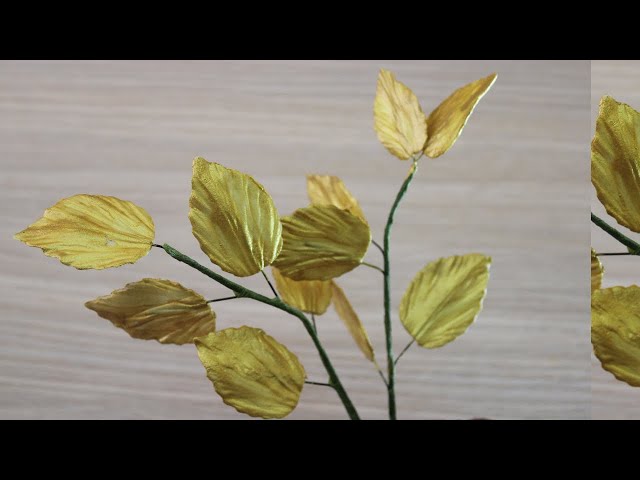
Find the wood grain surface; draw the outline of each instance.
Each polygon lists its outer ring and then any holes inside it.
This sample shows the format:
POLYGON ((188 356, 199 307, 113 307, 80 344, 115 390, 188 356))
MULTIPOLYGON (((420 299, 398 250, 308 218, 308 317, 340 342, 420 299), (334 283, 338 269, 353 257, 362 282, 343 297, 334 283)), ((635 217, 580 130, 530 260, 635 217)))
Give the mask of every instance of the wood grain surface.
MULTIPOLYGON (((595 130, 595 126, 600 98, 605 95, 609 95, 620 101, 628 104, 640 111, 640 61, 592 61, 592 74, 591 105, 592 135, 595 130)), ((603 370, 595 355, 592 355, 592 416, 596 419, 640 419, 640 390, 618 381, 609 373, 603 370)), ((602 261, 605 271, 603 288, 622 285, 640 284, 640 257, 604 257, 602 261)), ((591 230, 592 244, 596 251, 605 252, 623 252, 625 247, 593 224, 591 230)), ((609 216, 597 198, 595 189, 591 186, 591 208, 594 213, 632 238, 638 241, 640 236, 617 224, 616 220, 609 216)))
MULTIPOLYGON (((247 418, 222 403, 206 377, 192 346, 168 346, 133 339, 83 306, 83 302, 145 277, 170 278, 211 298, 224 295, 226 290, 157 249, 134 265, 103 271, 76 271, 11 238, 57 200, 78 193, 108 194, 145 206, 155 220, 158 242, 166 242, 206 263, 187 218, 192 158, 197 155, 252 174, 272 194, 282 215, 306 204, 305 173, 338 174, 360 201, 376 238, 380 240, 387 213, 409 165, 390 156, 377 141, 372 128, 372 108, 378 68, 387 67, 414 90, 428 112, 457 87, 496 70, 498 82, 477 108, 455 148, 438 160, 425 160, 399 211, 392 238, 392 295, 395 349, 400 350, 409 340, 395 313, 406 284, 425 263, 443 256, 480 251, 494 257, 484 311, 466 334, 443 348, 432 351, 413 347, 399 363, 397 384, 399 419, 472 418, 588 418, 590 411, 589 277, 587 268, 589 173, 590 62, 452 61, 352 61, 122 62, 0 61, 0 247, 0 418, 210 418, 247 418)), ((318 321, 319 334, 363 418, 386 418, 386 391, 372 366, 363 358, 332 309, 318 321)), ((219 328, 248 324, 265 329, 299 356, 312 380, 327 380, 313 346, 297 319, 246 299, 216 304, 219 328)), ((384 359, 381 275, 363 266, 339 279, 370 333, 379 358, 384 359)), ((344 419, 346 414, 334 393, 325 387, 307 385, 291 419, 344 419)), ((619 414, 634 402, 630 389, 595 371, 597 396, 619 414)), ((635 100, 625 91, 638 83, 628 78, 616 90, 616 83, 606 90, 622 99, 635 100)), ((259 275, 243 281, 266 294, 265 281, 259 275)), ((380 253, 372 247, 365 260, 380 265, 380 253)), ((606 279, 631 283, 631 274, 606 279)))

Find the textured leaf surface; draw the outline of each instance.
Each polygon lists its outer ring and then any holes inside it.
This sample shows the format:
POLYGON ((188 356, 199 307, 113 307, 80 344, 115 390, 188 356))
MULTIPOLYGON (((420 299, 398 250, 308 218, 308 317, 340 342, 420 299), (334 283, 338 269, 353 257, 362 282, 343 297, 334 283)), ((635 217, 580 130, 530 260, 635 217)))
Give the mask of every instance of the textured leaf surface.
POLYGON ((600 361, 603 368, 611 373, 619 380, 640 388, 640 287, 634 285, 627 287, 618 286, 599 290, 593 292, 591 306, 592 318, 591 337, 595 355, 600 361))
POLYGON ((480 254, 469 254, 442 258, 429 264, 418 273, 405 292, 400 305, 400 319, 411 336, 422 346, 428 348, 438 348, 452 341, 465 332, 481 310, 489 276, 490 258, 480 254))
POLYGON ((175 282, 161 279, 146 278, 140 281, 127 284, 123 289, 116 290, 110 294, 85 303, 86 307, 96 312, 101 317, 109 320, 117 327, 121 328, 134 338, 150 340, 151 339, 167 344, 179 344, 192 343, 196 337, 205 335, 215 330, 215 314, 201 295, 175 282))
POLYGON ((23 231, 18 233, 13 237, 28 245, 41 248, 47 256, 58 258, 63 264, 72 266, 78 269, 105 269, 135 262, 150 251, 154 237, 154 224, 148 213, 142 208, 130 202, 109 196, 79 194, 61 200, 45 211, 42 217, 23 231))
POLYGON ((355 342, 367 359, 375 363, 375 356, 373 348, 365 328, 345 294, 342 288, 332 281, 331 283, 333 294, 333 305, 338 315, 344 323, 355 342))
POLYGON ((424 113, 414 93, 406 86, 395 78, 394 74, 381 68, 378 79, 376 96, 374 103, 374 128, 379 140, 391 154, 402 160, 406 160, 423 150, 427 137, 427 125, 424 113))
POLYGON ((316 205, 296 210, 291 216, 282 218, 283 232, 283 245, 282 250, 274 265, 279 269, 281 274, 295 280, 329 280, 339 276, 357 267, 361 262, 371 241, 371 234, 368 224, 355 215, 331 205, 320 206, 316 205))
POLYGON ((297 281, 282 275, 277 268, 272 267, 273 275, 276 283, 276 287, 281 297, 285 302, 294 307, 305 312, 317 315, 321 315, 325 313, 331 301, 332 296, 331 281, 322 281, 318 280, 308 281, 297 281))
POLYGON ((598 197, 608 213, 620 224, 635 232, 640 232, 640 113, 628 105, 615 101, 611 96, 606 96, 601 99, 594 138, 591 147, 591 178, 598 197))
POLYGON ((200 244, 201 248, 210 260, 225 271, 240 277, 249 276, 259 272, 272 263, 280 251, 282 243, 280 218, 271 197, 258 182, 250 176, 198 157, 193 162, 192 190, 189 215, 194 235, 200 244))
POLYGON ((440 156, 450 149, 458 138, 477 104, 495 82, 497 75, 492 73, 491 75, 468 84, 456 90, 435 109, 431 113, 427 119, 428 131, 428 137, 424 151, 427 156, 434 158, 440 156))
POLYGON ((195 340, 199 357, 216 391, 222 398, 224 402, 239 411, 255 417, 270 418, 281 418, 286 416, 297 406, 305 378, 305 372, 297 357, 284 346, 260 329, 245 326, 238 328, 228 328, 195 340))
POLYGON ((313 205, 334 205, 340 209, 347 210, 354 215, 366 221, 364 214, 358 202, 345 186, 341 179, 336 176, 322 175, 307 175, 307 188, 309 199, 313 205))

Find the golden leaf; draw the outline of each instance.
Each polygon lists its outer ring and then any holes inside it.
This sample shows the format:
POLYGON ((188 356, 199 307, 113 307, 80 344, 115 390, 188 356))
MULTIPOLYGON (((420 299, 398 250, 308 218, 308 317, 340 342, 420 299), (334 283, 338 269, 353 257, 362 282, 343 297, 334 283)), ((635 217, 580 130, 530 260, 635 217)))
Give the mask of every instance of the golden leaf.
POLYGON ((431 113, 427 119, 428 137, 424 150, 428 157, 435 158, 440 156, 450 149, 458 138, 477 104, 495 82, 498 74, 491 75, 468 84, 456 90, 435 109, 431 113))
POLYGON ((355 215, 331 205, 316 205, 296 210, 292 216, 282 217, 283 233, 283 249, 274 264, 284 276, 297 280, 330 280, 356 268, 361 262, 371 241, 371 233, 368 225, 355 215))
POLYGON ((465 332, 481 310, 489 277, 490 257, 479 254, 468 254, 461 256, 454 256, 443 258, 429 264, 417 274, 405 292, 400 305, 400 319, 411 336, 424 348, 438 348, 452 341, 465 332))
POLYGON ((291 306, 305 312, 317 315, 321 315, 325 313, 331 301, 331 282, 318 280, 308 281, 296 281, 281 274, 277 268, 271 267, 276 284, 277 290, 285 302, 291 306))
POLYGON ((603 277, 604 269, 594 249, 592 247, 591 252, 591 293, 601 288, 602 279, 603 277))
POLYGON ((333 280, 331 282, 333 297, 333 305, 338 315, 341 319, 359 348, 367 359, 375 363, 375 357, 373 348, 363 324, 351 305, 343 290, 333 280))
POLYGON ((393 74, 382 68, 378 77, 377 90, 374 105, 374 127, 379 140, 391 154, 402 160, 408 159, 423 150, 427 137, 427 125, 424 113, 414 93, 406 86, 397 80, 393 74))
POLYGON ((45 255, 57 258, 64 264, 80 269, 105 269, 135 262, 147 254, 152 247, 154 236, 154 227, 153 220, 145 210, 130 202, 109 196, 79 194, 61 200, 45 211, 42 217, 24 230, 13 236, 29 246, 41 248, 45 255))
POLYGON ((272 263, 282 248, 281 226, 279 216, 271 197, 262 186, 250 176, 198 157, 193 161, 192 191, 189 203, 190 207, 189 215, 194 235, 200 244, 201 248, 211 261, 225 271, 240 277, 249 276, 259 272, 272 263))
POLYGON ((86 307, 96 312, 100 317, 110 320, 116 327, 124 329, 133 338, 158 341, 164 344, 178 344, 193 343, 194 339, 215 330, 215 315, 201 295, 175 282, 159 279, 146 278, 140 281, 127 284, 123 289, 116 290, 110 294, 85 303, 86 307))
POLYGON ((347 210, 361 219, 366 222, 366 219, 358 202, 349 191, 339 177, 326 175, 307 175, 307 188, 309 199, 313 205, 333 205, 343 210, 347 210))
POLYGON ((591 339, 596 357, 600 360, 603 368, 611 373, 619 380, 640 388, 640 287, 634 285, 627 287, 618 286, 595 291, 592 296, 591 311, 592 316, 591 339))
POLYGON ((627 105, 616 101, 611 96, 604 96, 600 102, 599 113, 596 123, 596 130, 591 146, 591 178, 598 197, 608 213, 620 224, 635 232, 640 232, 640 113, 627 105))
POLYGON ((271 418, 281 418, 287 416, 297 405, 305 380, 305 371, 298 358, 284 346, 260 329, 245 326, 238 328, 228 328, 196 339, 195 342, 200 360, 204 365, 208 377, 212 382, 216 391, 222 398, 224 402, 239 411, 254 417, 271 418))

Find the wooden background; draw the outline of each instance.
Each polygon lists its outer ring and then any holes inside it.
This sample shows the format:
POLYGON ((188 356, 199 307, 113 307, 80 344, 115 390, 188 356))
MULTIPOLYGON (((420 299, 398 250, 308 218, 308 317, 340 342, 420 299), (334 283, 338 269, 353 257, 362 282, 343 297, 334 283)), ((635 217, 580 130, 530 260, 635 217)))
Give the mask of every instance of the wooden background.
MULTIPOLYGON (((595 121, 597 117, 600 98, 605 95, 609 95, 622 102, 627 103, 637 110, 640 110, 640 61, 592 61, 592 75, 591 103, 592 135, 595 130, 595 121)), ((640 419, 640 390, 618 381, 609 373, 603 370, 595 355, 592 355, 592 418, 605 419, 640 419)), ((640 259, 633 257, 604 257, 602 261, 605 271, 603 287, 622 285, 640 284, 640 259)), ((624 247, 594 224, 591 228, 592 244, 596 251, 605 252, 615 252, 624 251, 624 247)), ((591 208, 593 212, 634 239, 639 240, 639 235, 617 224, 616 220, 609 216, 597 198, 594 187, 590 187, 591 193, 591 208)))
MULTIPOLYGON (((197 155, 252 174, 271 192, 282 215, 306 204, 305 173, 338 174, 359 199, 379 241, 390 204, 407 172, 408 164, 391 157, 378 142, 372 130, 372 106, 378 69, 386 66, 414 90, 428 112, 457 87, 497 70, 500 76, 471 119, 461 139, 448 154, 435 161, 426 158, 397 216, 392 247, 393 305, 395 309, 408 282, 426 262, 452 254, 483 252, 494 257, 488 293, 481 316, 465 335, 440 350, 410 349, 398 366, 399 418, 588 418, 590 410, 588 238, 589 62, 297 61, 259 62, 80 62, 0 62, 0 192, 2 269, 0 276, 0 418, 246 418, 221 402, 207 379, 192 346, 167 346, 133 339, 83 306, 83 302, 145 277, 171 278, 212 298, 226 294, 223 288, 156 249, 136 264, 105 271, 76 271, 11 238, 59 199, 78 193, 108 194, 145 206, 156 222, 156 242, 166 242, 206 263, 187 218, 192 158, 197 155)), ((371 365, 364 359, 332 310, 319 320, 319 333, 363 418, 386 418, 385 389, 371 365)), ((301 358, 311 380, 326 381, 313 346, 296 319, 246 299, 216 305, 219 328, 248 324, 266 329, 301 358)), ((381 278, 379 272, 363 267, 339 279, 367 327, 379 357, 383 359, 381 278)), ((336 394, 324 387, 306 386, 292 419, 346 418, 336 394)), ((394 313, 396 350, 410 340, 394 313)), ((267 293, 261 276, 246 280, 246 284, 267 293)), ((372 247, 366 260, 380 265, 380 253, 372 247)), ((607 388, 627 394, 630 390, 607 381, 607 388)))

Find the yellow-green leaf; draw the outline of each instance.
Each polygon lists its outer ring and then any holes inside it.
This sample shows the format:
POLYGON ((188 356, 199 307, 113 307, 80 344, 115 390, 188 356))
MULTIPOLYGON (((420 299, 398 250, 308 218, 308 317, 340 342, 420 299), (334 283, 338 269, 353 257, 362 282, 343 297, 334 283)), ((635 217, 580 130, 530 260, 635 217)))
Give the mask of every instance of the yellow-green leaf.
POLYGON ((144 209, 130 202, 109 196, 79 194, 61 200, 45 211, 43 216, 24 230, 13 236, 29 246, 40 247, 47 256, 58 258, 62 263, 80 269, 105 269, 135 262, 150 251, 154 237, 154 221, 144 209))
POLYGON ((272 263, 279 253, 282 246, 282 229, 279 216, 271 197, 262 186, 250 176, 198 157, 193 161, 192 189, 189 216, 194 234, 205 254, 209 256, 210 260, 225 271, 240 277, 249 276, 259 272, 272 263))
POLYGON ((414 93, 406 86, 395 78, 394 74, 382 68, 378 77, 377 90, 374 105, 374 127, 379 140, 391 154, 402 160, 408 159, 423 150, 427 137, 427 125, 424 113, 414 93))
POLYGON ((340 178, 336 176, 322 175, 307 175, 307 188, 309 199, 313 205, 333 205, 341 209, 346 210, 362 219, 362 220, 367 221, 358 202, 346 187, 340 178))
POLYGON ((127 284, 124 288, 115 291, 110 294, 85 303, 86 307, 94 311, 101 317, 109 320, 117 327, 123 329, 133 338, 158 341, 164 344, 178 344, 193 343, 194 339, 215 330, 215 314, 201 295, 175 282, 161 279, 146 278, 140 281, 127 284))
POLYGON ((331 289, 331 281, 322 281, 318 280, 308 281, 297 281, 282 275, 277 268, 272 267, 272 270, 276 285, 277 290, 284 301, 294 307, 305 312, 317 315, 321 315, 325 313, 331 301, 332 290, 331 289))
POLYGON ((367 359, 375 363, 375 354, 367 333, 363 324, 351 305, 342 288, 332 280, 331 285, 333 293, 333 305, 338 315, 344 323, 355 342, 367 359))
POLYGON ((627 287, 615 287, 597 290, 592 295, 591 312, 592 316, 591 337, 595 355, 600 361, 603 368, 611 373, 619 380, 640 388, 640 287, 634 285, 627 287))
POLYGON ((416 275, 405 292, 400 305, 400 319, 411 336, 424 348, 438 348, 452 341, 465 332, 481 310, 489 277, 490 257, 479 254, 468 254, 461 256, 454 256, 443 258, 429 264, 416 275))
POLYGON ((469 118, 477 104, 495 82, 498 74, 491 75, 468 84, 456 90, 435 109, 431 113, 427 119, 428 137, 424 150, 426 155, 432 158, 439 157, 451 148, 461 133, 469 118))
POLYGON ((629 106, 618 102, 609 96, 604 96, 600 102, 599 114, 596 123, 596 130, 591 146, 591 178, 598 197, 608 213, 620 224, 635 232, 640 232, 640 113, 629 106))
POLYGON ((245 326, 238 328, 228 328, 195 340, 199 357, 216 391, 222 398, 224 402, 239 411, 254 417, 271 418, 281 418, 286 416, 297 406, 306 375, 303 367, 296 356, 284 346, 260 329, 245 326))
POLYGON ((361 262, 371 241, 371 234, 368 224, 355 215, 331 205, 315 205, 299 209, 290 216, 282 218, 283 232, 283 249, 274 264, 284 276, 297 280, 330 280, 356 268, 361 262))
POLYGON ((594 249, 592 247, 591 252, 591 293, 601 288, 602 279, 603 277, 604 269, 594 249))

